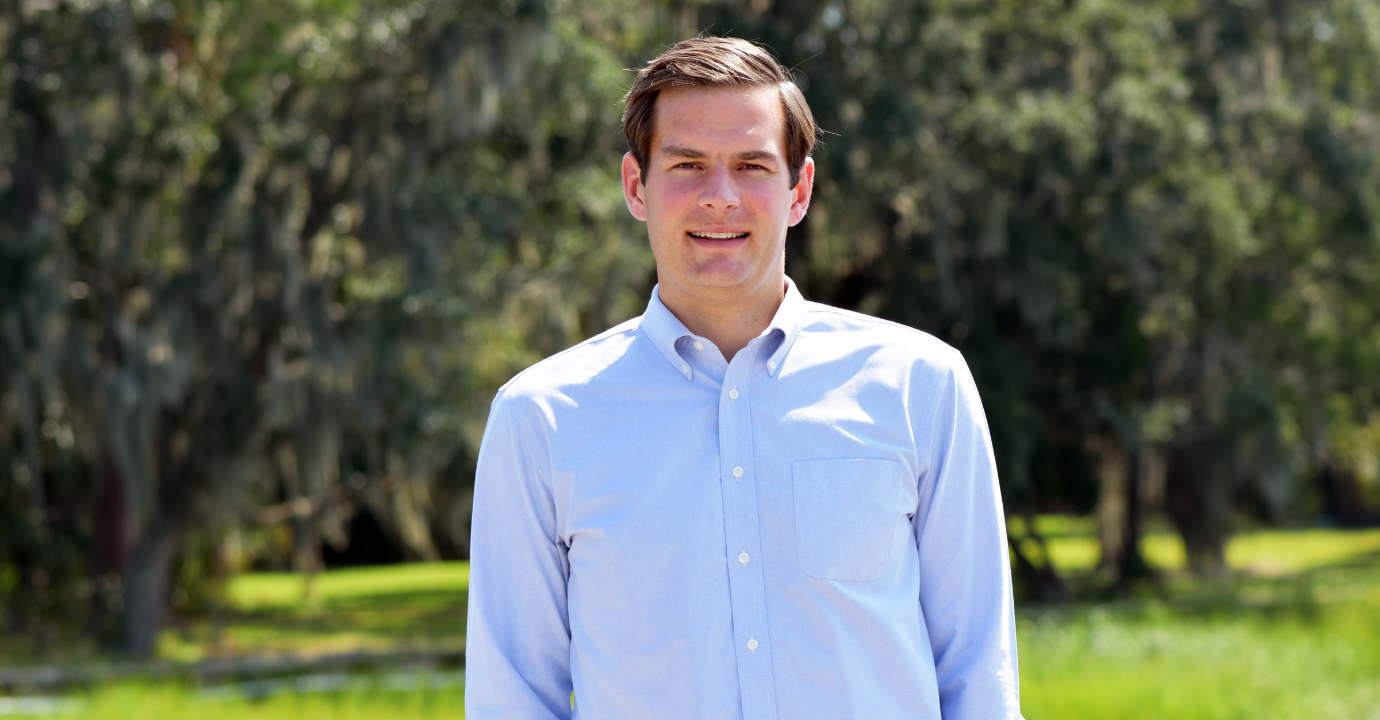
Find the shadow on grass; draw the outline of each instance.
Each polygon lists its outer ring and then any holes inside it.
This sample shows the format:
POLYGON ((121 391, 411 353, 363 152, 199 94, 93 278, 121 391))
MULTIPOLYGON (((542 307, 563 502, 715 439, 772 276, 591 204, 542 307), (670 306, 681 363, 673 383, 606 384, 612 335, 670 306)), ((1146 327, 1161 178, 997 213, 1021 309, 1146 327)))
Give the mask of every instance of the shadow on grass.
POLYGON ((265 653, 291 653, 310 654, 359 648, 378 649, 450 646, 463 644, 468 598, 464 591, 440 591, 381 592, 377 594, 327 598, 313 605, 273 606, 249 610, 227 610, 217 615, 179 620, 164 644, 164 654, 189 658, 265 653))
POLYGON ((1023 615, 1075 617, 1090 612, 1111 612, 1130 621, 1167 614, 1189 620, 1211 621, 1232 619, 1311 623, 1317 622, 1331 606, 1350 607, 1380 606, 1380 551, 1371 551, 1290 573, 1259 574, 1248 571, 1236 571, 1220 578, 1202 578, 1183 570, 1156 570, 1154 575, 1127 588, 1112 589, 1093 572, 1071 574, 1066 577, 1073 601, 1061 604, 1025 603, 1019 607, 1023 615))

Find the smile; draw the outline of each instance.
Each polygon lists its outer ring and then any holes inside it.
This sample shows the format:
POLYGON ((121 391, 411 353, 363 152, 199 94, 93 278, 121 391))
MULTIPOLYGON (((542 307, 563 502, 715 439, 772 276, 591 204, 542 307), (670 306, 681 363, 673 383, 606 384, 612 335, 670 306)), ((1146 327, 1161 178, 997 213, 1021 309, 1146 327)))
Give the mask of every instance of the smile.
POLYGON ((693 237, 701 239, 737 239, 746 237, 749 233, 748 232, 726 233, 696 232, 693 231, 688 233, 693 237))

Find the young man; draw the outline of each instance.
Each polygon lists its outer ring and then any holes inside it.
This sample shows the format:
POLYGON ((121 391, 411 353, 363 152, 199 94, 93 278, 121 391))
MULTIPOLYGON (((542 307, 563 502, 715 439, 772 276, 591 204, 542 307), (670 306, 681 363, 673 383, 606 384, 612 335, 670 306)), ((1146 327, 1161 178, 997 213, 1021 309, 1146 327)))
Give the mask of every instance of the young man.
POLYGON ((812 191, 815 123, 800 91, 768 52, 738 39, 702 38, 678 43, 641 71, 628 95, 623 128, 632 150, 623 159, 623 186, 630 211, 646 223, 659 279, 645 314, 527 369, 502 388, 494 402, 479 459, 472 535, 466 707, 467 718, 646 720, 651 719, 1019 719, 1015 633, 1003 517, 989 434, 973 380, 960 354, 928 335, 887 321, 807 302, 784 273, 784 235, 805 216, 812 191))

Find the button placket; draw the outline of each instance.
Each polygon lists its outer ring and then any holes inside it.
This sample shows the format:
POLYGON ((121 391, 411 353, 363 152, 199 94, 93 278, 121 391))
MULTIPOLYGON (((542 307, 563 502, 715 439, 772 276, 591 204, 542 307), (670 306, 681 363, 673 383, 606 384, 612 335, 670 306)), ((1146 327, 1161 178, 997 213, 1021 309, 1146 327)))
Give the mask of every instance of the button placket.
POLYGON ((736 558, 740 566, 736 572, 728 573, 734 636, 739 649, 738 666, 744 720, 774 720, 776 716, 775 695, 770 652, 767 646, 767 612, 761 562, 752 562, 750 554, 760 551, 760 543, 750 395, 753 374, 762 371, 761 344, 756 339, 730 362, 722 385, 730 389, 721 398, 719 408, 719 439, 726 546, 742 548, 736 558))

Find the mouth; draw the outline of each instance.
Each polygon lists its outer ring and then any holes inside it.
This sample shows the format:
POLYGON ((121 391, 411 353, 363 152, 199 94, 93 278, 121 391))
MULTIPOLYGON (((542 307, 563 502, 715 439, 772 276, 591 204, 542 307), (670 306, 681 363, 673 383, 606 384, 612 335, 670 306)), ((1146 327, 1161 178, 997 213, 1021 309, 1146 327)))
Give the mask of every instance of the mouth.
POLYGON ((745 231, 743 232, 698 232, 692 231, 687 234, 697 239, 718 240, 722 240, 739 239, 747 237, 749 233, 745 231))

